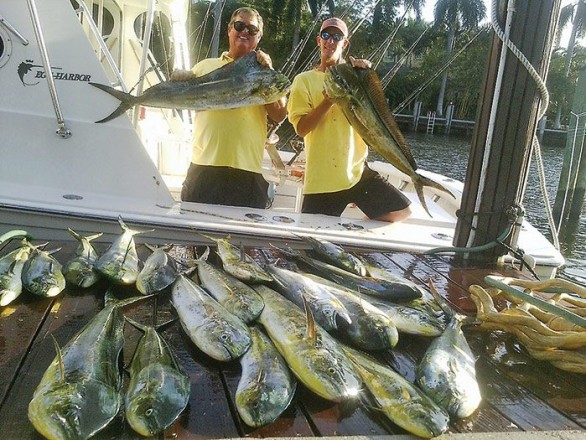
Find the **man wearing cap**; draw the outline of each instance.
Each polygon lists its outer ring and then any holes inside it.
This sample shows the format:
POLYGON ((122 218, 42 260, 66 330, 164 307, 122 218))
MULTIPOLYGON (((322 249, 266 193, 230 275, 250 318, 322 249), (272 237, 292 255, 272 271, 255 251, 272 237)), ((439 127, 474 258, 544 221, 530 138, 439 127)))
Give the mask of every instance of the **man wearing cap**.
MULTIPOLYGON (((324 90, 324 73, 328 67, 345 62, 342 56, 344 50, 348 45, 348 28, 340 18, 328 18, 322 24, 316 41, 320 51, 320 64, 312 70, 300 74, 293 79, 288 105, 288 117, 298 135, 304 138, 306 158, 303 192, 304 196, 302 212, 340 216, 348 204, 355 203, 369 218, 384 221, 395 222, 403 220, 410 215, 409 199, 377 173, 367 166, 368 147, 362 139, 349 123, 341 110, 327 95, 324 90)), ((348 57, 354 68, 369 68, 372 64, 367 60, 348 57)))
MULTIPOLYGON (((282 121, 286 116, 286 99, 283 98, 275 103, 230 109, 212 110, 197 112, 194 123, 194 133, 193 156, 181 193, 181 199, 184 201, 259 208, 266 208, 268 197, 268 184, 262 175, 262 165, 264 149, 267 133, 267 116, 276 122, 282 121)), ((229 50, 222 53, 220 57, 204 59, 195 65, 191 71, 174 71, 171 80, 186 80, 204 75, 255 50, 263 34, 263 19, 254 8, 243 7, 238 9, 232 14, 228 29, 229 50)), ((264 66, 272 69, 271 56, 257 49, 257 61, 264 66)))

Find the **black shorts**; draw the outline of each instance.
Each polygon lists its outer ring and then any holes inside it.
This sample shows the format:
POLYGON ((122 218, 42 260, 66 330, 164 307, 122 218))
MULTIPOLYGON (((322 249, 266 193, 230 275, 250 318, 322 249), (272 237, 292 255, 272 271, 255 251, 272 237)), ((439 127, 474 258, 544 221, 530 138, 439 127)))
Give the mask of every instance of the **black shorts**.
POLYGON ((411 201, 378 173, 365 166, 361 178, 357 184, 348 189, 331 193, 305 194, 302 209, 302 213, 322 214, 336 216, 340 216, 349 203, 355 203, 370 219, 376 219, 389 212, 398 211, 406 208, 410 205, 411 201))
POLYGON ((192 163, 188 170, 187 175, 182 187, 181 196, 182 201, 257 208, 266 208, 268 203, 268 184, 261 174, 229 167, 197 165, 192 163))

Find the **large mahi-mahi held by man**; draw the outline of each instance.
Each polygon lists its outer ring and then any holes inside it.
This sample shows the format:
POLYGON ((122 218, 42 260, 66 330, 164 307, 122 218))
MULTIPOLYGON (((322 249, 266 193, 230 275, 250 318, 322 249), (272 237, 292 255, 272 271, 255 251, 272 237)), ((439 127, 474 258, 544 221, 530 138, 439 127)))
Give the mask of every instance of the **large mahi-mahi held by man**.
POLYGON ((120 106, 108 116, 96 122, 101 123, 116 118, 129 109, 138 104, 150 107, 193 110, 199 111, 206 110, 236 108, 254 105, 262 105, 275 102, 287 94, 291 83, 286 76, 272 69, 263 66, 256 60, 256 52, 254 51, 213 71, 200 77, 179 81, 165 81, 148 88, 139 96, 134 96, 105 85, 90 82, 90 84, 112 95, 121 101, 120 106))
POLYGON ((431 216, 424 197, 423 186, 429 186, 448 193, 454 197, 452 193, 442 185, 417 173, 417 166, 408 145, 387 105, 383 89, 375 72, 371 69, 355 68, 348 64, 338 64, 327 69, 325 75, 325 91, 342 109, 349 122, 367 144, 399 170, 410 177, 415 187, 418 196, 424 209, 431 216))

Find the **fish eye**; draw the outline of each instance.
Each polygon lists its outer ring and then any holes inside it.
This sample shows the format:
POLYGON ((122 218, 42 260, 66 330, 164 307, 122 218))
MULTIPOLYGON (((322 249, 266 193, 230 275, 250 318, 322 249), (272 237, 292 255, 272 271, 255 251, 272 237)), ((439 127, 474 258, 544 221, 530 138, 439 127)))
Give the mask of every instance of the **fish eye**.
POLYGON ((221 340, 224 341, 228 340, 229 339, 229 335, 225 333, 223 333, 220 337, 221 340))
POLYGON ((145 411, 145 415, 148 416, 152 415, 153 411, 154 412, 153 408, 149 408, 145 411))
POLYGON ((336 372, 336 370, 332 367, 331 366, 328 370, 328 372, 332 375, 334 375, 336 372))

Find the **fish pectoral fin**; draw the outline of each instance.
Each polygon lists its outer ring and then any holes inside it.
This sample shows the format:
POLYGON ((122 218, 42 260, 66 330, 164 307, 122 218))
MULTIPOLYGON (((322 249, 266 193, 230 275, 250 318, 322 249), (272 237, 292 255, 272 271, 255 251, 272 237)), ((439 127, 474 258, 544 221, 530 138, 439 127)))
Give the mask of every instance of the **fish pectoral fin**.
POLYGON ((314 346, 317 341, 317 330, 315 320, 311 311, 308 303, 304 295, 301 296, 302 299, 306 316, 306 339, 314 346))

